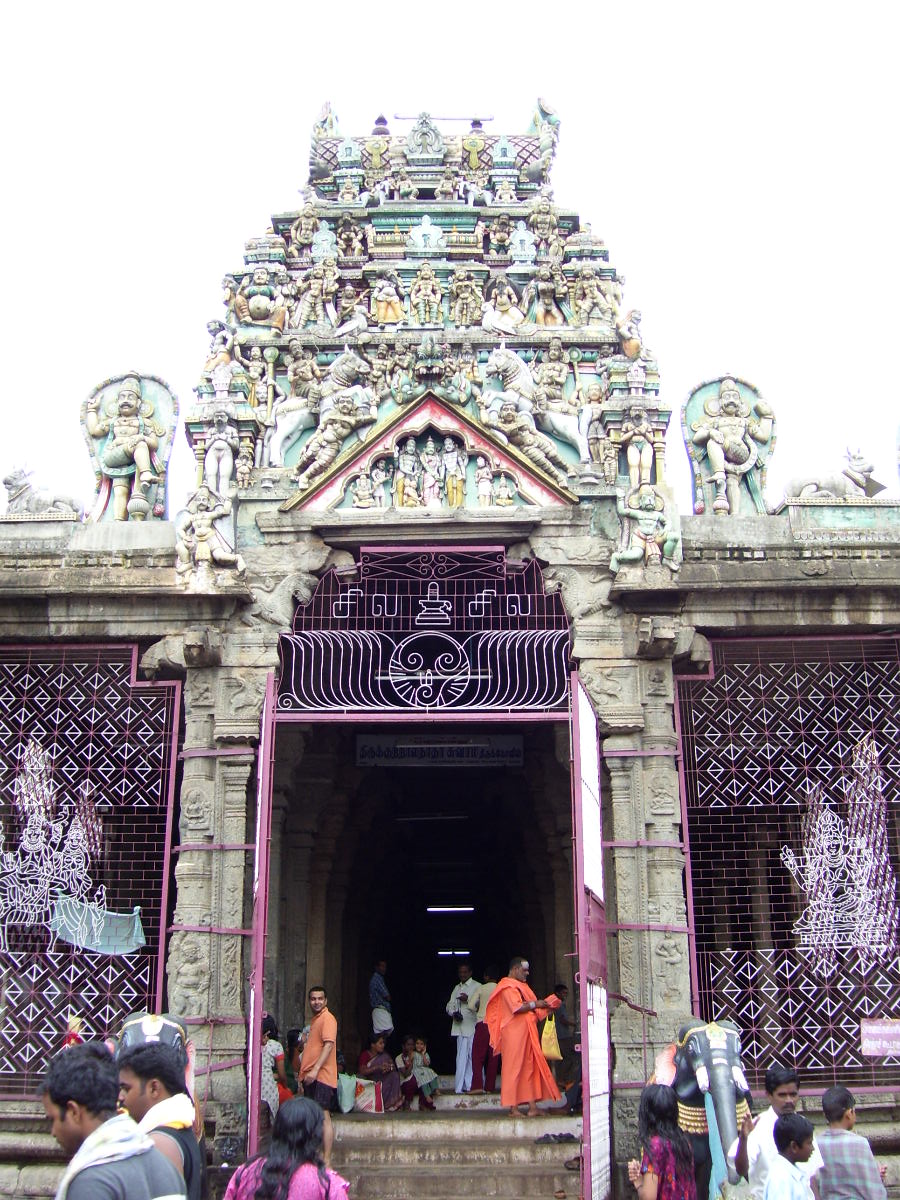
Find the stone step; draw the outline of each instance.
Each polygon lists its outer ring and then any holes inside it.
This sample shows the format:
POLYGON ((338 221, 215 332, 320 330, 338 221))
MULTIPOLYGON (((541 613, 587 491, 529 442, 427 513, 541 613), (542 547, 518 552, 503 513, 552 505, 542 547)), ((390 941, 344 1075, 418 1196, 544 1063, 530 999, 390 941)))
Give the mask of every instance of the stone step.
POLYGON ((547 1111, 535 1118, 511 1117, 503 1111, 490 1109, 474 1114, 468 1111, 442 1110, 432 1113, 406 1112, 387 1114, 333 1114, 336 1141, 345 1141, 353 1139, 388 1141, 392 1140, 426 1142, 484 1140, 519 1140, 531 1144, 538 1137, 548 1133, 570 1133, 580 1140, 582 1129, 582 1118, 547 1111))
POLYGON ((534 1197, 553 1197, 558 1190, 573 1200, 577 1200, 579 1189, 578 1172, 543 1170, 533 1166, 508 1164, 499 1170, 489 1167, 481 1171, 468 1171, 461 1167, 451 1170, 436 1168, 411 1169, 401 1173, 389 1168, 368 1166, 341 1173, 350 1181, 350 1195, 359 1200, 418 1200, 425 1197, 435 1200, 458 1200, 459 1196, 501 1197, 505 1200, 522 1200, 534 1197))
POLYGON ((410 1165, 414 1166, 447 1165, 459 1166, 464 1162, 467 1171, 489 1166, 502 1166, 510 1164, 559 1169, 565 1161, 580 1152, 580 1141, 544 1143, 516 1139, 498 1138, 467 1139, 463 1142, 455 1140, 384 1140, 375 1137, 368 1139, 336 1140, 332 1160, 337 1170, 339 1163, 349 1168, 360 1165, 410 1165))

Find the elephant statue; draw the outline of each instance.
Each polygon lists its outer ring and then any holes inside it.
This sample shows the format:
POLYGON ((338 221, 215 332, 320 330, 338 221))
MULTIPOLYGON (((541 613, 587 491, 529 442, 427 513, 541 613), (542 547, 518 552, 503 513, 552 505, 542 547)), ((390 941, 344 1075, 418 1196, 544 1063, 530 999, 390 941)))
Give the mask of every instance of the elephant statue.
MULTIPOLYGON (((710 1193, 710 1180, 715 1160, 722 1161, 737 1138, 740 1124, 749 1111, 750 1091, 741 1062, 740 1030, 730 1021, 708 1022, 696 1017, 680 1027, 677 1041, 671 1044, 658 1056, 652 1082, 671 1085, 677 1093, 680 1126, 689 1135, 694 1152, 698 1200, 706 1200, 710 1193), (707 1095, 710 1099, 718 1136, 718 1146, 712 1146, 707 1095)), ((737 1183, 739 1178, 732 1168, 728 1168, 728 1182, 737 1183)))

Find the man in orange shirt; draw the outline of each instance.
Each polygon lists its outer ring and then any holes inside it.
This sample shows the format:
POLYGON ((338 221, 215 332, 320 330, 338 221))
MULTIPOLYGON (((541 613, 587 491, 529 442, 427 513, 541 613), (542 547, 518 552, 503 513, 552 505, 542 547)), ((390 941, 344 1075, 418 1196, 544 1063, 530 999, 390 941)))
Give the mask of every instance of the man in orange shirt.
POLYGON ((518 1115, 520 1103, 528 1103, 527 1116, 538 1116, 537 1101, 544 1099, 558 1100, 560 1095, 542 1051, 537 1029, 536 1009, 557 1009, 561 1001, 554 994, 540 1001, 526 982, 531 967, 526 959, 517 956, 511 962, 508 976, 501 980, 489 999, 485 1012, 492 1047, 497 1054, 502 1055, 501 1085, 501 1103, 514 1116, 518 1115))
POLYGON ((336 1051, 337 1021, 327 1008, 327 994, 324 987, 317 985, 309 990, 308 997, 313 1017, 301 1059, 299 1073, 304 1095, 316 1101, 324 1109, 323 1151, 325 1162, 329 1165, 334 1134, 329 1112, 334 1108, 337 1092, 337 1066, 336 1051))

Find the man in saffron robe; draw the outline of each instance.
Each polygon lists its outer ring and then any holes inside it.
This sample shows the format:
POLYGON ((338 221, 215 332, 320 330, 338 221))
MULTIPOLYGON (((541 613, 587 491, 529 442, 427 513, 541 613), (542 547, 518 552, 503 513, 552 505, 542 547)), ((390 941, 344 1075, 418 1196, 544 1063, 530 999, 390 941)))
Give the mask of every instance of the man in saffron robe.
POLYGON ((527 1116, 538 1116, 537 1101, 542 1100, 558 1100, 560 1095, 542 1050, 538 1034, 536 1009, 556 1009, 561 1002, 555 994, 539 1001, 526 982, 530 968, 528 961, 520 956, 511 960, 508 976, 501 979, 489 1000, 485 1012, 492 1047, 497 1054, 502 1055, 501 1084, 501 1104, 509 1109, 512 1116, 518 1115, 518 1105, 528 1103, 527 1116))

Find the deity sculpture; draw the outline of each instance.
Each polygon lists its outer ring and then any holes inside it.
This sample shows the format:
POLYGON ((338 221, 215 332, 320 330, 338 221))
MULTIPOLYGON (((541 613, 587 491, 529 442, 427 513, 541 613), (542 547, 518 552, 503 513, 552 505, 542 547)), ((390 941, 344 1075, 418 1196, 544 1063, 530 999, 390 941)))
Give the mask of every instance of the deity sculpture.
POLYGON ((253 344, 249 350, 249 355, 245 356, 242 344, 234 341, 234 357, 244 371, 248 383, 247 402, 252 409, 266 403, 267 395, 266 383, 267 379, 267 366, 260 346, 253 344))
POLYGON ((206 428, 204 435, 204 477, 207 487, 220 496, 226 496, 230 490, 235 468, 235 459, 240 447, 240 438, 236 425, 229 420, 229 414, 224 410, 219 410, 214 415, 213 420, 206 428))
POLYGON ((593 266, 588 264, 582 267, 577 273, 572 294, 572 306, 574 323, 581 326, 589 326, 593 324, 606 324, 612 319, 613 313, 609 302, 603 293, 600 280, 593 266))
POLYGON ((515 502, 515 486, 508 478, 505 473, 501 473, 500 479, 496 484, 494 489, 493 504, 500 506, 512 506, 515 502))
POLYGON ((251 474, 254 464, 253 447, 252 441, 248 438, 242 438, 240 444, 240 448, 235 468, 236 480, 239 489, 243 490, 250 486, 251 474))
POLYGON ((542 327, 558 327, 565 324, 565 314, 557 301, 567 300, 568 293, 564 277, 561 272, 555 271, 548 265, 542 265, 527 287, 522 301, 527 307, 529 320, 542 327))
POLYGON ((371 369, 370 376, 370 383, 379 401, 384 399, 391 394, 392 377, 395 366, 395 359, 390 347, 387 343, 383 342, 376 349, 370 360, 371 369))
POLYGON ((429 434, 424 448, 419 457, 422 471, 421 476, 421 498, 425 507, 436 508, 441 507, 442 499, 442 486, 444 479, 442 457, 438 452, 433 438, 429 434))
POLYGON ((519 411, 514 403, 508 400, 503 402, 494 425, 495 431, 511 444, 517 447, 522 453, 543 470, 556 479, 561 486, 568 486, 568 465, 559 453, 551 439, 537 431, 532 415, 526 411, 519 411))
POLYGON ((399 445, 394 449, 395 465, 392 488, 396 508, 415 507, 421 503, 419 489, 422 471, 422 464, 417 452, 414 437, 406 438, 402 450, 399 445))
POLYGON ((339 218, 336 229, 336 234, 338 253, 345 257, 360 257, 364 255, 363 236, 357 223, 349 214, 345 213, 339 218))
POLYGON ((569 366, 559 338, 553 337, 550 342, 546 355, 537 360, 532 368, 532 374, 535 384, 534 400, 537 411, 549 408, 561 409, 564 405, 563 391, 569 374, 569 366))
POLYGON ((712 484, 714 492, 712 507, 714 513, 736 515, 742 511, 766 513, 767 509, 763 495, 766 455, 774 441, 774 414, 766 401, 755 392, 753 402, 744 396, 735 380, 727 378, 720 380, 717 392, 710 392, 710 384, 689 396, 683 414, 683 423, 686 433, 689 425, 690 435, 686 442, 694 470, 695 511, 702 512, 706 508, 703 493, 704 471, 712 484), (702 415, 699 420, 689 421, 699 406, 698 401, 702 401, 702 415), (745 493, 748 503, 741 503, 745 493))
POLYGON ((404 321, 406 316, 402 298, 402 284, 398 276, 394 272, 390 276, 386 274, 377 279, 373 287, 371 298, 376 322, 381 326, 392 324, 398 324, 404 321))
POLYGON ((450 301, 450 314, 454 324, 460 328, 474 325, 480 322, 482 310, 482 297, 477 283, 471 272, 456 270, 452 278, 449 291, 450 301))
POLYGON ((505 257, 509 255, 512 233, 512 222, 508 214, 502 212, 488 225, 489 252, 492 257, 505 257))
POLYGON ((612 554, 609 568, 615 573, 622 564, 664 565, 674 572, 681 568, 677 556, 680 546, 680 536, 666 517, 666 501, 659 489, 650 484, 642 484, 639 488, 619 492, 617 498, 617 513, 622 518, 626 545, 612 554))
POLYGON ((616 324, 616 329, 619 336, 622 353, 629 359, 636 359, 640 357, 644 357, 646 353, 643 348, 640 326, 641 322, 641 314, 639 310, 631 310, 624 318, 620 318, 616 324))
POLYGON ((499 275, 487 285, 485 301, 482 307, 482 326, 486 331, 502 334, 514 334, 525 321, 525 314, 519 306, 519 299, 515 290, 505 275, 499 275))
POLYGON ((390 501, 385 485, 390 485, 392 478, 392 468, 386 460, 382 459, 377 461, 370 471, 370 478, 376 507, 383 508, 389 507, 390 501))
POLYGON ((319 265, 304 272, 297 281, 297 298, 291 321, 292 328, 302 329, 312 326, 329 324, 326 309, 325 284, 325 274, 323 266, 319 265))
POLYGON ((341 203, 350 204, 355 204, 360 202, 360 194, 358 185, 355 183, 352 177, 348 177, 342 183, 338 193, 338 199, 341 203))
POLYGON ((371 481, 368 475, 362 473, 356 479, 353 485, 353 495, 352 506, 358 508, 371 508, 376 506, 376 502, 371 481))
POLYGON ((644 409, 634 405, 629 411, 627 419, 623 422, 618 444, 626 446, 626 454, 628 466, 630 487, 633 491, 643 484, 650 483, 654 452, 653 439, 653 428, 644 409))
POLYGON ((269 270, 264 267, 256 267, 250 276, 246 276, 242 281, 234 297, 234 310, 240 324, 270 327, 283 334, 287 315, 281 291, 271 279, 269 270))
POLYGON ((493 502, 493 471, 485 456, 478 455, 476 459, 475 479, 477 502, 480 507, 489 507, 493 502))
POLYGON ((212 338, 208 357, 203 367, 202 378, 211 378, 218 369, 230 367, 233 361, 234 334, 220 321, 212 321, 206 326, 212 338))
POLYGON ((341 291, 338 300, 335 319, 336 329, 336 335, 342 337, 357 336, 365 332, 368 326, 368 316, 366 308, 360 301, 365 300, 366 292, 358 300, 353 284, 347 283, 341 291))
POLYGON ((580 425, 587 438, 591 462, 598 464, 601 468, 604 480, 608 484, 615 484, 618 473, 618 447, 609 436, 604 424, 602 402, 605 394, 599 382, 594 381, 585 387, 580 412, 580 425))
POLYGON ((216 497, 206 485, 200 487, 176 519, 176 535, 175 546, 176 562, 175 569, 178 576, 183 577, 193 570, 202 576, 214 565, 233 568, 238 576, 245 574, 245 566, 241 556, 230 549, 215 523, 231 514, 232 504, 229 498, 216 497))
POLYGON ((537 202, 528 218, 527 224, 534 236, 538 255, 555 259, 561 259, 564 245, 564 238, 560 232, 556 215, 548 198, 543 195, 537 202))
POLYGON ((509 178, 504 177, 499 180, 494 188, 492 205, 511 204, 516 203, 518 199, 515 187, 509 178))
POLYGON ((292 224, 290 228, 290 243, 288 251, 288 257, 300 257, 310 254, 314 237, 319 228, 319 222, 312 204, 307 204, 292 224))
POLYGON ((420 325, 440 323, 442 297, 443 293, 433 268, 429 264, 425 264, 420 269, 410 288, 409 294, 411 310, 416 313, 420 325))
POLYGON ((447 436, 444 440, 441 456, 441 465, 444 488, 449 508, 454 508, 463 506, 465 497, 466 471, 468 456, 463 446, 457 445, 451 437, 447 436))
POLYGON ((165 472, 165 464, 158 455, 166 429, 154 419, 154 405, 143 393, 142 379, 137 376, 127 376, 121 383, 114 397, 107 400, 101 412, 102 392, 91 397, 86 404, 83 416, 84 427, 92 442, 98 472, 99 486, 112 487, 112 517, 117 521, 144 519, 150 509, 148 495, 151 487, 162 482, 165 472))
POLYGON ((303 347, 299 340, 295 339, 289 343, 289 352, 286 356, 287 366, 287 376, 291 397, 306 397, 314 383, 321 383, 324 376, 311 349, 303 347))
POLYGON ((405 167, 400 164, 394 172, 393 180, 394 198, 401 201, 410 200, 415 200, 418 196, 418 189, 410 178, 405 167))
POLYGON ((374 420, 375 413, 361 413, 348 392, 339 395, 333 407, 322 413, 318 427, 313 435, 302 449, 296 466, 298 487, 303 491, 316 478, 325 472, 338 455, 345 439, 354 431, 374 420))
POLYGON ((442 177, 438 182, 435 189, 435 198, 438 200, 452 200, 456 197, 458 188, 458 181, 457 174, 452 165, 447 165, 444 170, 442 177))

